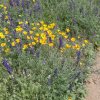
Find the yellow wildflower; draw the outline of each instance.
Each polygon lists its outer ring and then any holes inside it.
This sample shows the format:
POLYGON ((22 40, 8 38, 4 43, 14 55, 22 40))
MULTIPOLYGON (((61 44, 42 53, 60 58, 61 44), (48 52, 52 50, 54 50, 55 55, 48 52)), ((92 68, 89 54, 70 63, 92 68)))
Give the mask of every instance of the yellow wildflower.
POLYGON ((24 44, 22 49, 24 50, 28 48, 28 45, 26 44, 24 44))
POLYGON ((9 47, 8 49, 7 47, 4 51, 5 53, 9 53, 10 51, 9 47))
POLYGON ((70 31, 70 29, 68 28, 66 28, 66 32, 69 33, 70 31))
POLYGON ((34 42, 32 42, 32 45, 36 45, 36 43, 34 42))
POLYGON ((39 33, 36 33, 36 36, 39 37, 40 36, 39 33))
POLYGON ((5 38, 5 34, 4 36, 2 32, 0 32, 0 38, 3 39, 5 38))
POLYGON ((5 17, 6 21, 8 18, 7 14, 5 17))
POLYGON ((84 40, 84 43, 87 44, 90 42, 88 40, 84 40))
POLYGON ((27 44, 30 46, 28 47, 32 47, 32 43, 27 44))
POLYGON ((29 36, 25 37, 29 40, 32 38, 29 36))
POLYGON ((71 48, 71 45, 67 44, 66 43, 66 48, 71 48))
POLYGON ((38 29, 42 31, 42 30, 45 28, 41 27, 38 29))
POLYGON ((4 10, 8 9, 6 8, 8 7, 4 6, 4 10))
POLYGON ((14 42, 12 42, 11 45, 14 46, 17 44, 14 42))
POLYGON ((16 43, 20 43, 20 39, 16 39, 16 41, 15 39, 16 43))
POLYGON ((85 47, 85 44, 83 42, 82 46, 85 47))
POLYGON ((6 45, 6 43, 1 43, 1 47, 5 47, 6 45))
POLYGON ((50 36, 53 41, 55 39, 55 35, 52 35, 50 36))
POLYGON ((33 31, 29 31, 31 35, 32 33, 33 35, 33 31))
POLYGON ((36 27, 33 27, 32 29, 33 31, 36 30, 36 27))
POLYGON ((44 22, 44 21, 40 21, 40 22, 43 26, 44 22))
POLYGON ((73 49, 80 50, 80 45, 79 44, 75 44, 73 47, 73 49))
POLYGON ((49 46, 52 47, 55 45, 53 43, 49 43, 49 46))
POLYGON ((68 97, 68 100, 72 100, 72 97, 68 97))
POLYGON ((19 26, 17 26, 16 31, 17 32, 22 32, 23 30, 23 28, 19 26))
POLYGON ((20 25, 24 23, 21 21, 17 23, 20 25))
POLYGON ((28 24, 28 21, 25 21, 25 24, 28 24))
POLYGON ((63 37, 66 39, 69 37, 67 35, 63 37))
POLYGON ((71 39, 72 42, 75 42, 76 39, 73 37, 71 39))
POLYGON ((40 39, 40 43, 43 45, 47 44, 45 43, 47 42, 43 39, 40 39))
POLYGON ((38 42, 39 41, 38 37, 35 37, 32 39, 36 41, 34 42, 38 42))
POLYGON ((26 35, 28 34, 27 31, 23 31, 23 34, 26 35))

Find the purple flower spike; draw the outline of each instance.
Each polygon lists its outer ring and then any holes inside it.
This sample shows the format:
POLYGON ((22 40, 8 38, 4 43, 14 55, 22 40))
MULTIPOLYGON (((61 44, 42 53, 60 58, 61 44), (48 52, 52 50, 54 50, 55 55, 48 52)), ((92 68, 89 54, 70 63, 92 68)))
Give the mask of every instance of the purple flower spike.
POLYGON ((17 6, 21 5, 20 4, 20 0, 15 0, 17 6))
POLYGON ((49 38, 49 42, 52 43, 52 40, 50 36, 49 38))
POLYGON ((36 57, 39 58, 40 56, 40 52, 39 50, 36 54, 36 57))
POLYGON ((26 6, 28 10, 30 6, 30 2, 28 1, 26 1, 26 6))
POLYGON ((77 65, 80 60, 80 58, 81 52, 79 51, 77 51, 76 55, 77 53, 77 65))
POLYGON ((4 59, 2 63, 7 70, 10 75, 12 72, 12 68, 11 67, 6 59, 4 59))
POLYGON ((58 69, 56 67, 54 70, 54 77, 57 77, 58 75, 58 69))
POLYGON ((13 6, 13 0, 9 0, 10 7, 11 6, 13 6))
POLYGON ((23 10, 25 5, 25 4, 24 0, 22 0, 22 3, 21 3, 23 10))
POLYGON ((63 41, 61 36, 59 39, 59 50, 62 46, 63 48, 63 41))

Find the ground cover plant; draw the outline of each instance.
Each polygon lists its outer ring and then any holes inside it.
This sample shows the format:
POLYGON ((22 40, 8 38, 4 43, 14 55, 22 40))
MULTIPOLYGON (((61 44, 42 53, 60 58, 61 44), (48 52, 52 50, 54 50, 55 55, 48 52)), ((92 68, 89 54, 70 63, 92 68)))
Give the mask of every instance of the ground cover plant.
POLYGON ((38 1, 32 0, 5 0, 0 2, 0 96, 1 100, 83 100, 85 96, 85 86, 84 88, 85 81, 89 72, 90 66, 92 64, 94 52, 94 48, 99 47, 99 42, 100 22, 99 4, 98 6, 99 1, 95 1, 77 0, 75 2, 72 0, 46 0, 44 3, 44 0, 36 0, 38 1))

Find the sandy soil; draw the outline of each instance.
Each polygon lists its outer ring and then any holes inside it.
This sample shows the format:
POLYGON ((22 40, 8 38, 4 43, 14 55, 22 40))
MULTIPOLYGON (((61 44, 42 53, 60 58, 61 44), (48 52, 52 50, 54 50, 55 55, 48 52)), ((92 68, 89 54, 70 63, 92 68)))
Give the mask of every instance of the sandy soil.
POLYGON ((100 50, 97 54, 97 55, 94 66, 93 67, 92 73, 89 78, 86 85, 87 86, 87 90, 88 96, 87 94, 86 100, 100 100, 100 50))

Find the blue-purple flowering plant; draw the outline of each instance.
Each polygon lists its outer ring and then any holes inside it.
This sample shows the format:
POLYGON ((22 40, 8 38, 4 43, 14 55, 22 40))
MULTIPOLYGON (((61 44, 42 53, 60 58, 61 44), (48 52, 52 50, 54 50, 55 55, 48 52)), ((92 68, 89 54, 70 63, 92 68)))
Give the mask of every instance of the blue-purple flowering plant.
POLYGON ((9 63, 6 59, 3 59, 2 63, 7 70, 9 74, 12 74, 12 70, 13 71, 9 63))

